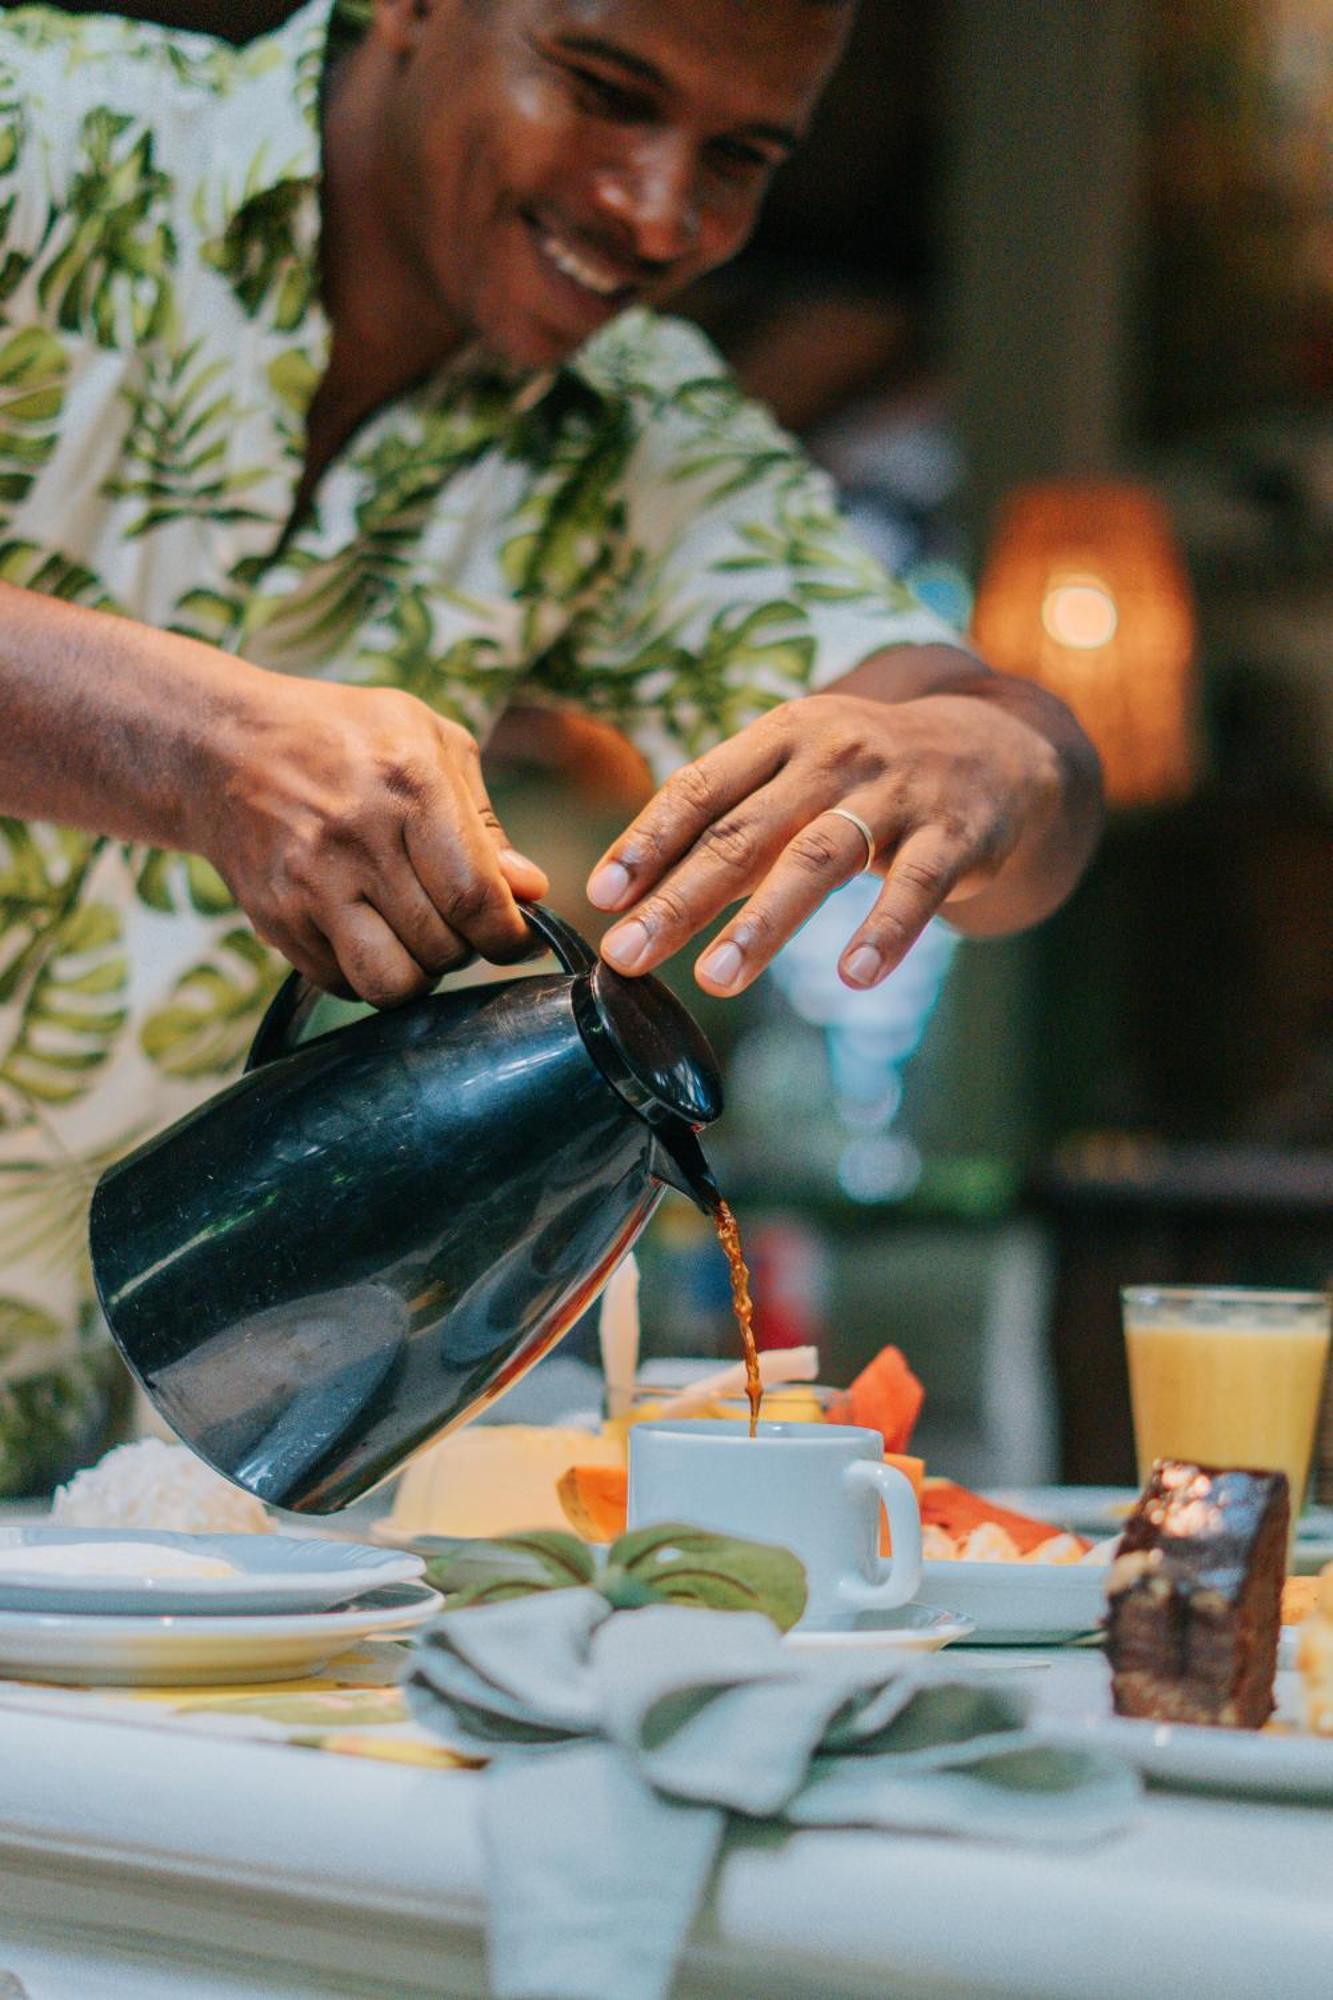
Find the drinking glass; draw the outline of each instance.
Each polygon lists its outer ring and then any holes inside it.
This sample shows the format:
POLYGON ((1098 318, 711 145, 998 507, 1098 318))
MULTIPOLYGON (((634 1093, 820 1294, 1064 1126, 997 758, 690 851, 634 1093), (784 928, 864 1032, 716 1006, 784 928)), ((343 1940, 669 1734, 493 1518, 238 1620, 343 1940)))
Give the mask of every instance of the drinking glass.
POLYGON ((1304 1502, 1330 1340, 1330 1299, 1324 1293, 1227 1287, 1134 1285, 1121 1290, 1139 1478, 1143 1484, 1156 1458, 1176 1458, 1212 1466, 1285 1471, 1289 1482, 1293 1518, 1304 1502))

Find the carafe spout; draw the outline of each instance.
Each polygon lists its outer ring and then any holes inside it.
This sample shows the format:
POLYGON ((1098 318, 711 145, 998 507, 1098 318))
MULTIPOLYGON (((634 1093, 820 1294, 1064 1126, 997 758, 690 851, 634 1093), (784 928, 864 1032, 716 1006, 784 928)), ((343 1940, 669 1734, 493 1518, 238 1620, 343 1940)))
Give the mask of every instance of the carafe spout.
POLYGON ((683 1122, 668 1125, 660 1124, 655 1127, 651 1168, 654 1178, 691 1198, 707 1215, 714 1216, 722 1200, 721 1193, 695 1132, 683 1122))

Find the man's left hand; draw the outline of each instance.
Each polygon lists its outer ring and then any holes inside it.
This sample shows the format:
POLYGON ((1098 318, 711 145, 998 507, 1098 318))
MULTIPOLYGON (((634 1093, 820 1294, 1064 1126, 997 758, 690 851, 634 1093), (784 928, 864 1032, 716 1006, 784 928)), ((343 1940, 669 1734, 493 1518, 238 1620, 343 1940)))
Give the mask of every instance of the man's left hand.
POLYGON ((869 828, 882 893, 841 954, 839 973, 849 987, 873 987, 899 963, 934 914, 942 912, 965 931, 1014 929, 1045 914, 1073 884, 1090 848, 1098 820, 1096 761, 1066 710, 1029 684, 1010 681, 968 662, 968 675, 907 699, 874 698, 840 687, 781 705, 671 777, 600 861, 587 886, 591 902, 621 918, 603 940, 602 953, 617 970, 640 975, 662 963, 739 898, 746 899, 695 967, 698 984, 720 997, 743 991, 829 894, 867 865, 867 842, 855 822, 830 810, 841 806, 869 828))

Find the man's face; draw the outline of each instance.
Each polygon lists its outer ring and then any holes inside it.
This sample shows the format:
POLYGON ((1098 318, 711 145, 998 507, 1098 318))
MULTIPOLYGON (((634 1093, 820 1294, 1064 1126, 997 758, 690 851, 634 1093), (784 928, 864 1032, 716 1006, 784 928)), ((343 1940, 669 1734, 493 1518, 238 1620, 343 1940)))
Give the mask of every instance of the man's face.
POLYGON ((851 8, 799 0, 379 0, 375 33, 393 54, 382 104, 394 189, 391 239, 415 286, 439 313, 514 365, 541 368, 560 361, 610 318, 637 300, 655 303, 737 253, 752 232, 770 177, 799 139, 841 47, 851 8))

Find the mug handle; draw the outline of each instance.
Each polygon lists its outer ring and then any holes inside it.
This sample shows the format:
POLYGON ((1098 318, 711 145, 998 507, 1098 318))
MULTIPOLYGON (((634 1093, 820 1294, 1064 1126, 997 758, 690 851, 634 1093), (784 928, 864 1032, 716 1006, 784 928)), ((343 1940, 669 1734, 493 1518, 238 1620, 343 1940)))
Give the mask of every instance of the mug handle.
MULTIPOLYGON (((324 992, 294 970, 282 983, 261 1020, 245 1064, 246 1074, 293 1051, 324 992)), ((543 904, 522 905, 526 920, 540 942, 554 953, 565 972, 573 975, 590 973, 598 963, 597 954, 575 929, 543 904)))
POLYGON ((870 1583, 850 1576, 840 1579, 837 1594, 844 1605, 854 1609, 892 1609, 912 1600, 921 1582, 922 1536, 920 1513, 912 1483, 900 1469, 872 1460, 858 1460, 845 1468, 844 1477, 852 1489, 867 1492, 876 1504, 876 1523, 880 1504, 888 1520, 893 1550, 892 1558, 878 1560, 878 1580, 870 1583))

